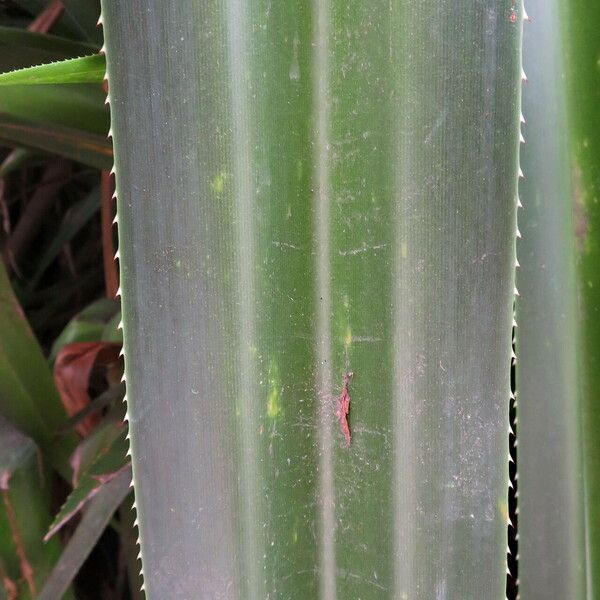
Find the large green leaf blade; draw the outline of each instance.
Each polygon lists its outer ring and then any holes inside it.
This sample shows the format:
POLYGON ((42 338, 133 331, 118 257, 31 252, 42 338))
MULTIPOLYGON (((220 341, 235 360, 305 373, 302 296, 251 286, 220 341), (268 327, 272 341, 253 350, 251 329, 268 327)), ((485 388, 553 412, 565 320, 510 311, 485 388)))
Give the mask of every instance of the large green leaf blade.
POLYGON ((103 3, 117 179, 128 411, 146 591, 149 598, 215 596, 239 598, 500 598, 504 595, 506 565, 508 413, 518 138, 520 14, 502 2, 304 2, 293 4, 188 2, 103 3), (348 446, 335 414, 347 380, 352 440, 348 446))
POLYGON ((598 108, 600 99, 600 39, 597 33, 600 23, 600 4, 588 0, 572 0, 566 4, 561 4, 563 31, 566 38, 566 78, 568 85, 568 110, 569 114, 573 213, 578 265, 577 269, 579 318, 579 361, 581 380, 581 425, 583 429, 584 499, 585 505, 588 597, 597 597, 600 593, 600 337, 600 115, 598 108))
POLYGON ((529 79, 523 93, 524 133, 527 142, 521 150, 524 179, 519 189, 523 208, 519 215, 519 227, 523 235, 518 245, 519 270, 517 284, 521 295, 517 303, 517 360, 519 511, 519 567, 520 595, 523 600, 554 598, 582 599, 592 597, 586 594, 586 548, 584 527, 580 397, 578 361, 580 327, 578 323, 572 174, 568 119, 561 3, 533 0, 527 6, 534 20, 526 25, 524 37, 524 67, 529 79))

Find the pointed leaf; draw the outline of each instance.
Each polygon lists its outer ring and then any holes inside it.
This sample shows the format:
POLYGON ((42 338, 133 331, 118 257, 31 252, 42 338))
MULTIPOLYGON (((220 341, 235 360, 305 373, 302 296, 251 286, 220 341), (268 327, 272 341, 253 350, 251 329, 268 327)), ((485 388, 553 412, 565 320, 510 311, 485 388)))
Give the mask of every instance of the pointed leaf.
POLYGON ((59 561, 48 579, 37 600, 61 600, 65 591, 96 543, 115 511, 128 493, 131 479, 131 474, 129 470, 125 470, 112 480, 103 486, 88 507, 78 527, 61 556, 59 561))
POLYGON ((71 435, 64 438, 59 446, 54 446, 54 436, 59 426, 64 422, 66 415, 55 387, 48 365, 13 293, 3 265, 0 265, 0 345, 0 412, 22 431, 34 439, 55 467, 64 475, 68 476, 69 471, 67 459, 74 447, 75 438, 71 435))
POLYGON ((15 117, 4 113, 0 113, 0 144, 10 146, 23 146, 57 154, 96 168, 104 169, 111 168, 112 162, 112 145, 105 137, 83 131, 55 125, 50 125, 15 117))
POLYGON ((0 86, 13 85, 91 83, 102 83, 106 71, 104 55, 99 54, 66 60, 58 62, 49 63, 12 71, 0 73, 0 86))

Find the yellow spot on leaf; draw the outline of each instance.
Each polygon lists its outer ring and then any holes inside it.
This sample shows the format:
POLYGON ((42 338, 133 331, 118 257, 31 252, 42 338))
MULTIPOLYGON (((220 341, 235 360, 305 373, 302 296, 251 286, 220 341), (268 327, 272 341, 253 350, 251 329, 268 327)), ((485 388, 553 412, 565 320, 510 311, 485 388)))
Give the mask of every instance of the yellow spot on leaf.
POLYGON ((509 520, 509 514, 508 507, 506 502, 501 500, 500 502, 499 500, 499 510, 502 517, 503 521, 507 523, 509 520))
POLYGON ((347 349, 351 346, 352 342, 352 331, 350 327, 351 326, 347 326, 344 338, 344 344, 346 349, 347 349))
POLYGON ((272 419, 277 418, 282 413, 282 409, 280 399, 280 391, 281 385, 278 366, 275 360, 271 359, 269 367, 269 376, 268 380, 269 388, 267 398, 267 416, 272 419))
POLYGON ((225 183, 227 178, 227 172, 220 172, 213 180, 211 184, 212 188, 216 194, 221 194, 224 190, 225 183))

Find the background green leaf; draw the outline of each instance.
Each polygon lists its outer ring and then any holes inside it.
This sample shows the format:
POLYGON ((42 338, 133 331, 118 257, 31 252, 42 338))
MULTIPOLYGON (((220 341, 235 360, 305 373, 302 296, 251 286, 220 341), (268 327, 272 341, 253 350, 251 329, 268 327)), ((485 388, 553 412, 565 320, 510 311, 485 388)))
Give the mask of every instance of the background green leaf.
POLYGON ((57 392, 47 363, 15 298, 3 265, 0 265, 0 328, 2 332, 0 339, 0 413, 35 441, 43 451, 45 456, 62 475, 69 478, 68 458, 73 449, 75 439, 73 435, 63 437, 60 444, 55 444, 55 433, 67 417, 57 392))
POLYGON ((86 131, 24 119, 5 113, 0 113, 0 144, 11 146, 22 146, 44 151, 65 157, 99 169, 110 169, 112 164, 112 145, 106 137, 86 131))

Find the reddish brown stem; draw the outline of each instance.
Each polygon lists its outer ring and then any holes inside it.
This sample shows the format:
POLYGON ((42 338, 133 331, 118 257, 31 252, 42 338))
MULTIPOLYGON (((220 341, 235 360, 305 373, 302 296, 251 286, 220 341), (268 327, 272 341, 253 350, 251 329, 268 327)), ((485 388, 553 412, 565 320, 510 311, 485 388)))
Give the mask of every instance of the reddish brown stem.
POLYGON ((27 28, 29 32, 47 33, 52 27, 64 11, 64 6, 61 0, 54 0, 51 4, 34 19, 27 28))

